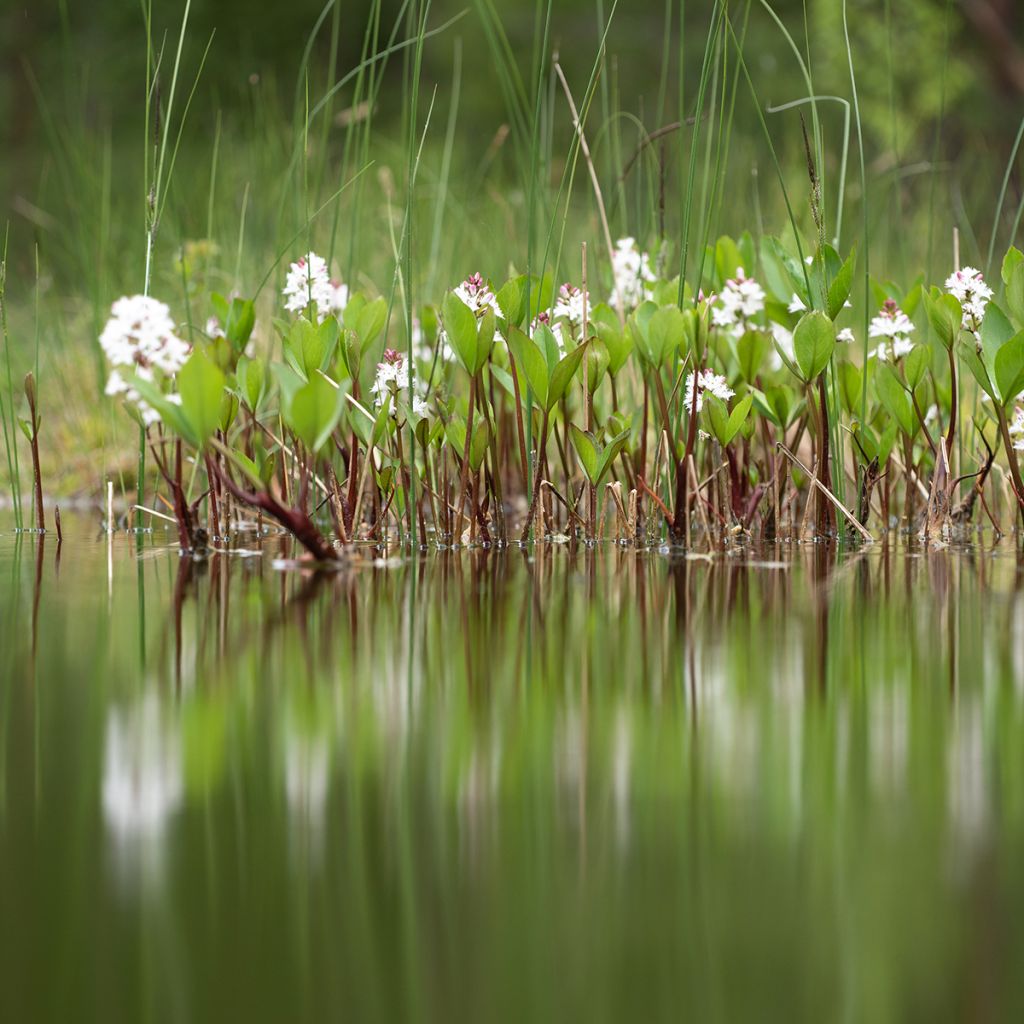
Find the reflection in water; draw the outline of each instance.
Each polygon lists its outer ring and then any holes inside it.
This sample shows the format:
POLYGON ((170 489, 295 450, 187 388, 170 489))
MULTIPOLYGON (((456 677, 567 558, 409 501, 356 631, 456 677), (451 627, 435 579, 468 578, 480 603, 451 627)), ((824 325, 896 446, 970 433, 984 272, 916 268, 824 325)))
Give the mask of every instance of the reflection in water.
POLYGON ((305 853, 312 865, 318 863, 322 853, 328 793, 330 752, 327 737, 307 734, 294 720, 288 720, 284 742, 284 775, 285 791, 291 823, 291 836, 293 847, 305 853))
MULTIPOLYGON (((434 556, 383 568, 357 561, 332 575, 275 572, 271 560, 288 554, 275 539, 262 559, 218 554, 193 564, 149 537, 140 560, 134 536, 90 545, 67 524, 59 578, 36 547, 0 543, 0 694, 0 864, 0 923, 43 915, 47 932, 96 949, 96 972, 112 1017, 156 1017, 172 994, 186 1019, 216 1019, 223 991, 251 992, 235 1008, 250 1019, 536 1019, 657 1017, 688 1002, 696 1019, 763 1018, 765 1005, 787 1020, 936 1018, 948 1007, 991 1006, 990 1020, 1018 1018, 1024 987, 1012 965, 1024 962, 1024 884, 1015 867, 1024 851, 1024 600, 1016 551, 906 551, 892 543, 861 552, 817 544, 676 560, 651 552, 571 549, 434 556), (109 892, 95 865, 112 859, 118 880, 109 892), (123 899, 139 877, 156 899, 123 899), (174 992, 163 974, 168 956, 177 964, 174 992)), ((43 950, 27 941, 0 970, 0 990, 14 991, 43 950)), ((100 1001, 77 977, 66 983, 69 996, 100 1001)), ((38 1018, 27 995, 13 1019, 38 1018)))
POLYGON ((162 711, 157 693, 150 691, 129 706, 110 706, 107 717, 104 751, 102 793, 103 814, 120 871, 127 875, 141 866, 144 873, 160 862, 172 818, 182 805, 184 790, 180 738, 166 713, 162 711))

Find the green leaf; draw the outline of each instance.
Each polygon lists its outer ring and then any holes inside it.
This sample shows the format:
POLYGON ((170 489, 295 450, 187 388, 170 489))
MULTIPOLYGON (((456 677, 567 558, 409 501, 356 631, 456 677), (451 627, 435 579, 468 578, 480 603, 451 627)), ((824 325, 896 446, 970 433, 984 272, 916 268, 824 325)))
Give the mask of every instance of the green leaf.
POLYGON ((593 395, 602 382, 609 365, 609 355, 607 349, 599 339, 591 338, 586 357, 586 364, 587 384, 590 394, 593 395))
POLYGON ((1024 262, 1019 262, 1012 270, 1009 280, 1006 284, 1005 300, 1011 315, 1018 325, 1024 324, 1024 262))
POLYGON ((827 297, 828 315, 834 321, 842 311, 850 293, 854 269, 856 261, 856 249, 854 248, 838 270, 828 286, 827 297))
POLYGON ((977 351, 973 340, 968 340, 960 346, 960 358, 968 367, 978 383, 986 394, 993 400, 997 400, 994 387, 986 367, 977 351))
POLYGON ((909 398, 903 384, 892 367, 884 363, 876 365, 875 376, 875 386, 883 406, 894 419, 903 433, 911 437, 915 436, 917 425, 909 398))
POLYGON ((933 287, 930 293, 926 293, 923 298, 928 319, 931 330, 947 350, 951 349, 960 334, 962 319, 962 308, 958 298, 933 287))
POLYGON ((227 313, 224 329, 226 335, 236 353, 240 353, 247 343, 255 325, 255 309, 252 301, 236 297, 232 300, 227 313))
POLYGON ((595 436, 590 432, 585 432, 574 424, 570 424, 570 435, 573 446, 590 483, 596 486, 599 466, 599 448, 595 436))
POLYGON ((273 361, 270 365, 270 370, 276 381, 282 398, 282 405, 288 406, 294 394, 306 381, 290 366, 273 361))
POLYGON ((723 401, 712 395, 705 393, 704 406, 708 413, 708 419, 715 437, 723 447, 727 446, 735 437, 746 421, 754 401, 754 395, 749 393, 737 403, 731 413, 723 401))
POLYGON ((234 421, 237 415, 239 407, 239 399, 237 395, 225 389, 222 393, 221 401, 220 420, 220 428, 222 432, 227 433, 234 421))
POLYGON ((452 348, 467 372, 474 375, 477 359, 477 323, 474 315, 467 305, 452 292, 445 295, 442 305, 442 319, 452 348))
POLYGON ((364 352, 376 339, 384 329, 387 317, 387 302, 382 296, 377 299, 367 303, 359 310, 354 323, 354 328, 360 340, 364 352))
POLYGON ((684 317, 677 305, 664 305, 651 315, 646 327, 645 338, 647 345, 649 362, 654 366, 661 366, 672 351, 678 347, 685 336, 684 317))
POLYGON ((1001 275, 1004 285, 1008 285, 1016 267, 1024 262, 1024 254, 1018 248, 1011 246, 1006 253, 1001 268, 1001 275))
POLYGON ((760 371, 768 346, 768 339, 762 331, 747 331, 742 335, 737 344, 737 352, 742 376, 747 383, 753 383, 760 371))
POLYGON ((1015 333, 1014 329, 1000 307, 991 301, 987 306, 981 330, 982 358, 986 368, 991 376, 995 363, 995 358, 998 351, 1015 333))
POLYGON ((753 395, 748 394, 736 404, 729 416, 725 436, 725 444, 729 444, 746 422, 753 402, 753 395))
POLYGON ((996 355, 994 364, 995 382, 999 396, 1004 406, 1012 402, 1024 388, 1024 330, 1015 335, 1000 348, 996 355))
POLYGON ((182 412, 192 428, 194 442, 199 449, 203 448, 220 425, 221 415, 221 398, 225 384, 224 375, 200 349, 195 349, 177 376, 178 391, 181 397, 182 412))
POLYGON ((906 382, 911 391, 915 390, 920 382, 927 368, 929 357, 929 349, 923 345, 915 345, 903 361, 903 369, 906 382))
POLYGON ((486 364, 489 359, 495 336, 497 319, 493 309, 488 308, 480 319, 478 327, 478 335, 476 345, 476 358, 471 373, 478 374, 486 364))
POLYGON ((542 406, 546 405, 549 378, 547 361, 534 341, 516 327, 512 327, 509 331, 507 342, 512 355, 526 379, 536 399, 542 406))
POLYGON ((469 460, 471 469, 474 473, 478 472, 482 464, 490 438, 490 432, 488 426, 484 421, 475 426, 470 445, 469 460))
POLYGON ((609 357, 608 370, 614 377, 625 364, 633 350, 633 338, 622 326, 613 310, 605 304, 601 303, 594 307, 591 318, 592 329, 608 351, 609 357))
POLYGON ((716 396, 706 393, 703 400, 703 412, 713 435, 723 447, 728 443, 725 439, 728 427, 729 414, 726 404, 716 396))
POLYGON ((262 358, 241 356, 236 371, 236 378, 241 395, 250 411, 255 412, 264 396, 266 383, 266 366, 262 358))
POLYGON ((496 294, 496 300, 508 327, 520 327, 526 313, 527 282, 525 275, 509 279, 496 294))
POLYGON ((585 342, 563 358, 554 369, 549 380, 547 399, 545 406, 548 411, 565 395, 575 374, 579 368, 589 343, 585 342))
POLYGON ((743 258, 735 241, 730 236, 722 236, 717 241, 714 252, 714 264, 719 284, 735 276, 743 258))
POLYGON ((840 392, 843 403, 848 413, 859 418, 863 405, 864 375, 856 365, 848 361, 839 362, 840 392))
POLYGON ((606 475, 615 459, 627 446, 629 442, 631 431, 627 428, 612 438, 605 446, 600 456, 597 474, 594 484, 598 487, 606 475))
POLYGON ((304 317, 300 317, 293 322, 284 340, 283 345, 286 362, 301 376, 308 379, 313 372, 321 366, 325 355, 325 339, 316 326, 304 317))
POLYGON ((823 312, 812 311, 805 314, 798 323, 794 332, 794 347, 796 358, 803 380, 809 383, 815 380, 827 367, 835 347, 835 325, 823 312))

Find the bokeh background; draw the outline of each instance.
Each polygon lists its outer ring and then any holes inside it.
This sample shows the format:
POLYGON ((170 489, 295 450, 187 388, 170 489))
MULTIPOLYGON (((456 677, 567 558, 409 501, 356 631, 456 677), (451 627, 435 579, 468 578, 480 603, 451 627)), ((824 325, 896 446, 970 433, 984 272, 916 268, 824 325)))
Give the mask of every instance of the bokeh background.
MULTIPOLYGON (((717 45, 695 149, 692 122, 638 151, 646 136, 694 115, 708 33, 719 4, 705 0, 554 0, 547 47, 538 44, 538 25, 546 3, 526 0, 435 0, 430 6, 416 122, 423 143, 413 211, 414 290, 417 302, 437 301, 444 289, 476 269, 495 280, 524 267, 528 243, 528 157, 509 102, 509 74, 534 82, 534 61, 558 58, 578 103, 599 68, 586 128, 613 232, 679 251, 688 161, 695 159, 690 245, 721 233, 792 234, 771 150, 775 151, 800 231, 813 235, 801 115, 812 128, 811 107, 774 110, 808 96, 804 66, 820 101, 821 165, 829 237, 841 248, 870 252, 870 273, 879 280, 941 280, 953 268, 955 228, 962 261, 989 270, 1015 236, 1024 193, 1016 144, 1024 113, 1024 13, 1016 0, 848 0, 844 8, 859 97, 864 160, 863 186, 855 123, 843 119, 853 100, 842 0, 729 0, 728 19, 742 42, 749 87, 730 45, 717 45)), ((201 320, 209 290, 254 295, 263 281, 258 335, 270 345, 284 253, 294 257, 304 244, 331 255, 336 270, 355 286, 382 293, 392 286, 409 163, 409 48, 390 54, 368 122, 350 82, 303 136, 305 113, 364 53, 371 0, 293 0, 286 4, 192 0, 169 136, 175 139, 194 82, 154 251, 153 290, 183 317, 187 306, 201 320), (363 175, 305 229, 307 218, 359 169, 363 175)), ((9 231, 6 305, 13 380, 40 360, 51 443, 63 456, 49 471, 61 489, 85 488, 131 459, 132 438, 101 394, 104 371, 95 341, 115 297, 142 290, 146 215, 145 147, 154 143, 145 121, 146 38, 142 3, 132 0, 0 0, 0 232, 9 231)), ((571 173, 572 123, 562 89, 549 71, 543 107, 539 210, 529 245, 544 247, 559 280, 578 274, 579 241, 592 240, 598 279, 607 274, 593 189, 582 163, 571 173)), ((159 97, 163 120, 185 0, 154 2, 152 44, 163 51, 159 97)), ((375 51, 413 34, 409 4, 384 0, 375 51)))

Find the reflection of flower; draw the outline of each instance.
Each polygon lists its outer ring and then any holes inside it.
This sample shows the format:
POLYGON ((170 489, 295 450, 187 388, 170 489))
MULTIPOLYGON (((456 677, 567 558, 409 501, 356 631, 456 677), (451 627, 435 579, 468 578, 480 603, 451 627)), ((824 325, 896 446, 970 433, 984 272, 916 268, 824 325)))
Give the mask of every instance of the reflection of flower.
POLYGON ((179 736, 162 718, 157 696, 151 693, 129 710, 112 709, 107 720, 102 794, 103 813, 108 827, 116 840, 123 846, 138 842, 159 843, 171 817, 180 807, 183 797, 183 776, 179 736))
POLYGON ((292 727, 287 733, 285 745, 285 791, 290 813, 300 822, 314 831, 320 831, 325 817, 329 777, 329 753, 326 740, 321 737, 308 737, 292 727))

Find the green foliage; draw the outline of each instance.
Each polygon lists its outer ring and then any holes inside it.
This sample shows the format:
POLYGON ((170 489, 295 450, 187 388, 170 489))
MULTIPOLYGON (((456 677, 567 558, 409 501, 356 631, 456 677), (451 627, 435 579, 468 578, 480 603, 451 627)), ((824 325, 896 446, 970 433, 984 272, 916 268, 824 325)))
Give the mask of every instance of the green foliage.
POLYGON ((832 357, 836 343, 836 333, 834 323, 825 314, 818 311, 810 311, 802 316, 794 332, 794 351, 801 378, 807 383, 813 382, 827 367, 832 357))
POLYGON ((630 432, 627 428, 612 438, 605 444, 601 444, 594 433, 582 430, 572 423, 570 427, 571 441, 590 484, 596 487, 600 486, 615 459, 628 444, 630 432))
POLYGON ((304 385, 293 392, 285 403, 283 410, 286 425, 303 443, 310 452, 318 453, 328 441, 341 419, 346 404, 343 390, 330 383, 322 373, 314 373, 304 385))
POLYGON ((753 405, 754 395, 749 393, 738 402, 730 413, 725 403, 714 395, 705 394, 703 408, 705 419, 711 428, 710 432, 723 447, 731 443, 744 425, 753 405))

